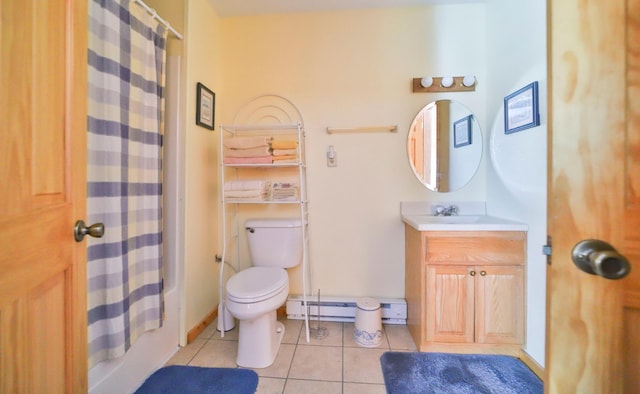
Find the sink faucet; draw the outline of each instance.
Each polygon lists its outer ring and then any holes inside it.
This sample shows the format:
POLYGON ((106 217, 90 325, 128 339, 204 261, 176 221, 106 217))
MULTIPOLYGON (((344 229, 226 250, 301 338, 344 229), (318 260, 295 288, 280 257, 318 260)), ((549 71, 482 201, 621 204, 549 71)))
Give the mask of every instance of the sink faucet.
POLYGON ((458 213, 458 207, 454 205, 448 206, 450 207, 445 207, 441 205, 437 205, 435 208, 434 213, 435 211, 435 216, 456 216, 458 213))

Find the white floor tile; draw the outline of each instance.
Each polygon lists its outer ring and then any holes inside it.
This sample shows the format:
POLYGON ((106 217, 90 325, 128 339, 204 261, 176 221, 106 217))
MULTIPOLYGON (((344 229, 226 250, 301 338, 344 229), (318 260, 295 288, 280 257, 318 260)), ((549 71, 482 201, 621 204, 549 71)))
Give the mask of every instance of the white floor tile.
MULTIPOLYGON (((355 394, 381 394, 386 392, 379 359, 385 351, 415 351, 416 347, 406 325, 383 325, 384 337, 379 348, 365 348, 358 345, 353 339, 354 323, 320 322, 320 326, 327 328, 329 335, 323 339, 311 338, 310 342, 306 343, 304 324, 303 320, 284 320, 285 334, 276 359, 272 365, 266 368, 254 369, 259 376, 257 393, 264 394, 332 393, 355 394)), ((216 329, 218 321, 213 321, 192 343, 181 349, 168 361, 166 365, 186 365, 234 368, 236 364, 239 326, 237 321, 234 329, 225 333, 224 339, 216 329)), ((311 320, 311 327, 315 327, 317 323, 311 320)))
POLYGON ((338 347, 298 345, 295 352, 291 369, 288 378, 314 380, 337 381, 342 381, 342 348, 338 347))

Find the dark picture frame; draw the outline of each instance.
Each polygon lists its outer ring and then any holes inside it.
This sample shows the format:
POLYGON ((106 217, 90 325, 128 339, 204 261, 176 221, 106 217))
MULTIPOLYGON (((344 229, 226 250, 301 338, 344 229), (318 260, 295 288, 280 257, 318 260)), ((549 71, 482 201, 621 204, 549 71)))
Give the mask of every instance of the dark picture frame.
POLYGON ((472 144, 472 115, 468 115, 458 120, 453 123, 453 130, 454 148, 458 148, 464 146, 472 144))
POLYGON ((540 125, 538 90, 538 82, 536 81, 529 84, 504 98, 504 114, 505 134, 511 134, 540 125))
POLYGON ((196 124, 211 130, 214 130, 215 109, 215 93, 209 89, 204 84, 197 82, 197 95, 196 118, 196 124))

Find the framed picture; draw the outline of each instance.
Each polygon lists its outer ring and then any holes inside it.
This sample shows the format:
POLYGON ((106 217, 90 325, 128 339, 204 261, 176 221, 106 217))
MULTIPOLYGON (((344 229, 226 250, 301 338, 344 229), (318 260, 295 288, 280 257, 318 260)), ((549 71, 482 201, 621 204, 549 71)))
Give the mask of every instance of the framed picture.
POLYGON ((469 115, 454 122, 453 126, 454 148, 458 148, 464 146, 472 144, 472 115, 469 115))
POLYGON ((504 110, 505 134, 510 134, 540 125, 538 97, 538 82, 536 81, 528 85, 509 95, 504 98, 504 110))
POLYGON ((213 92, 201 83, 197 83, 197 96, 196 119, 196 124, 212 130, 214 129, 215 101, 215 93, 213 92))

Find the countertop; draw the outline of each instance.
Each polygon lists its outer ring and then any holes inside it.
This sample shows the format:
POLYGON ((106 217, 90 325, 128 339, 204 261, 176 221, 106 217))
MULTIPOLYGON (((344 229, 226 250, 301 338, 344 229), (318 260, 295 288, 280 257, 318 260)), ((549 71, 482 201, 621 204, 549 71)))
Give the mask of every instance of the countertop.
POLYGON ((526 224, 496 217, 484 215, 435 216, 422 214, 402 214, 401 217, 403 222, 409 225, 419 231, 527 231, 528 227, 526 224))

